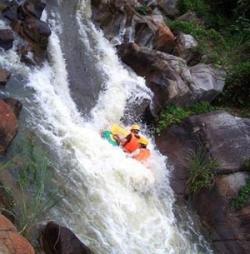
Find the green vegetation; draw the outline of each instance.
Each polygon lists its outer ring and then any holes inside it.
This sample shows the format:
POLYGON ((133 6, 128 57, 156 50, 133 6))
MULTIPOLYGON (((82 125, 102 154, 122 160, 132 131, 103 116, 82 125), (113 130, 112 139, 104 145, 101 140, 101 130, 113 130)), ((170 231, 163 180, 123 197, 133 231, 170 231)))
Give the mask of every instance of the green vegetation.
POLYGON ((157 133, 159 134, 162 130, 174 124, 178 124, 184 120, 186 118, 192 115, 210 112, 215 110, 216 108, 212 106, 207 102, 201 102, 195 104, 190 107, 180 107, 173 105, 168 106, 166 109, 161 112, 159 119, 157 123, 156 132, 157 133))
POLYGON ((250 158, 246 160, 245 160, 242 166, 243 169, 250 171, 250 158))
POLYGON ((28 237, 32 228, 38 221, 44 215, 59 201, 59 197, 56 191, 50 185, 52 177, 51 172, 51 163, 42 148, 36 144, 33 137, 29 137, 21 142, 22 147, 19 148, 18 155, 11 160, 12 165, 15 165, 17 182, 19 191, 16 194, 13 190, 11 193, 15 200, 13 208, 13 213, 14 213, 18 224, 18 228, 22 234, 28 237))
POLYGON ((232 200, 231 205, 236 209, 240 209, 246 205, 250 200, 250 179, 248 179, 246 183, 240 190, 237 197, 232 200))
POLYGON ((218 167, 218 162, 213 159, 209 158, 209 157, 205 151, 205 149, 200 149, 190 155, 189 162, 189 177, 187 181, 187 184, 189 192, 193 194, 200 191, 203 188, 208 188, 212 186, 214 182, 214 174, 213 170, 218 167))
POLYGON ((150 9, 147 5, 147 4, 144 3, 142 4, 138 7, 136 9, 137 12, 142 15, 147 15, 148 14, 150 9))
POLYGON ((179 0, 179 8, 182 14, 189 10, 193 11, 198 15, 198 20, 194 19, 189 21, 182 21, 178 20, 170 21, 168 24, 173 31, 181 31, 193 35, 196 40, 200 43, 196 50, 203 55, 202 62, 209 63, 222 67, 226 70, 227 74, 224 92, 216 101, 216 105, 223 106, 238 107, 242 110, 247 109, 250 111, 250 86, 249 84, 250 70, 250 6, 248 0, 223 0, 219 1, 213 0, 179 0))

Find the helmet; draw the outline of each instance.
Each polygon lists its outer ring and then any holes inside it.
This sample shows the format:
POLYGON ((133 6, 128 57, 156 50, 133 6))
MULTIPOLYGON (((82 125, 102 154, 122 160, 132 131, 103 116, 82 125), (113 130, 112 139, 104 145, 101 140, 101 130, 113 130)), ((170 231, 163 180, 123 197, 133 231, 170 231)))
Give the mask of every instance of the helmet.
POLYGON ((144 138, 146 137, 142 137, 139 139, 139 143, 143 145, 148 145, 149 143, 148 139, 144 138))
POLYGON ((131 130, 138 130, 139 131, 140 130, 140 126, 138 124, 134 124, 131 126, 131 130))

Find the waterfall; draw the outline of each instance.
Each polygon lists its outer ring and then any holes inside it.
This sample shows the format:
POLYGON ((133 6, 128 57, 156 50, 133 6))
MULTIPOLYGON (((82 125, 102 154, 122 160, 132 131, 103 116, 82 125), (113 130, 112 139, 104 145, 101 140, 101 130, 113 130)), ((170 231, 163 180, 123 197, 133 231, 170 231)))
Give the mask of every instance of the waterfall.
MULTIPOLYGON (((127 157, 120 148, 114 147, 100 137, 100 131, 114 123, 118 123, 123 115, 127 101, 150 98, 151 92, 146 88, 144 80, 123 67, 117 56, 114 48, 94 26, 89 20, 85 12, 89 7, 88 1, 81 1, 76 12, 76 17, 81 43, 96 62, 96 70, 102 74, 103 81, 102 88, 97 101, 89 116, 83 115, 72 98, 68 78, 67 68, 60 41, 60 29, 57 25, 60 17, 60 12, 48 19, 53 31, 49 43, 49 61, 44 63, 42 67, 29 70, 21 63, 15 61, 15 65, 9 66, 13 71, 26 69, 23 73, 28 80, 24 88, 31 93, 30 98, 23 98, 26 122, 41 138, 53 155, 55 168, 55 181, 59 188, 62 199, 60 203, 50 211, 49 218, 67 226, 96 253, 109 254, 143 254, 200 253, 201 249, 199 241, 191 241, 186 233, 179 228, 173 212, 174 196, 169 184, 170 168, 166 167, 166 158, 158 152, 152 138, 150 148, 153 154, 146 165, 127 157)), ((9 53, 0 57, 0 64, 8 66, 9 53)), ((210 251, 204 247, 206 254, 210 251)), ((148 131, 143 129, 144 134, 148 131)))

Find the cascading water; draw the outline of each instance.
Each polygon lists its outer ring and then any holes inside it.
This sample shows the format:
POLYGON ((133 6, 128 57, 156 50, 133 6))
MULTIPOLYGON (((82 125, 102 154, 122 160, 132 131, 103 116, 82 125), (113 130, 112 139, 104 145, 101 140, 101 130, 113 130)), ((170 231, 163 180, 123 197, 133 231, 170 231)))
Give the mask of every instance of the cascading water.
MULTIPOLYGON (((26 110, 26 120, 53 152, 56 175, 55 180, 63 197, 61 201, 51 212, 50 217, 72 229, 95 253, 110 254, 126 254, 197 253, 202 250, 199 241, 191 242, 185 233, 179 229, 173 212, 174 197, 168 181, 169 170, 165 165, 165 158, 156 150, 152 140, 150 147, 152 154, 150 161, 145 165, 127 157, 119 148, 115 148, 100 137, 100 130, 120 120, 123 115, 127 99, 133 100, 134 96, 140 94, 141 98, 150 97, 150 93, 145 86, 143 79, 124 69, 117 57, 114 49, 104 38, 101 32, 97 31, 86 15, 86 8, 89 9, 89 3, 85 1, 80 1, 76 15, 80 38, 83 45, 96 62, 96 71, 101 72, 103 80, 102 89, 98 101, 87 118, 78 111, 77 106, 71 97, 65 62, 60 43, 60 29, 55 25, 60 17, 58 12, 49 20, 53 31, 50 39, 49 48, 50 60, 41 67, 29 72, 20 62, 16 62, 17 67, 9 65, 9 69, 24 69, 28 76, 27 91, 32 92, 32 97, 28 99, 23 99, 26 110)), ((6 54, 0 58, 0 63, 6 66, 10 55, 6 54)), ((210 252, 205 246, 203 252, 210 252)))

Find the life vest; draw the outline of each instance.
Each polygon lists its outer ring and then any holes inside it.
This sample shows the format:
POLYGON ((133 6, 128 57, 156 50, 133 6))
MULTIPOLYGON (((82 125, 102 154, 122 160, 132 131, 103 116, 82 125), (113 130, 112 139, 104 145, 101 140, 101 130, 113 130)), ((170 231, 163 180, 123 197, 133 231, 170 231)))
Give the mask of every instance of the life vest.
POLYGON ((139 148, 139 141, 140 137, 139 136, 135 136, 132 132, 131 135, 131 137, 130 141, 126 142, 123 146, 124 151, 130 153, 131 153, 137 149, 139 148))
POLYGON ((150 150, 146 148, 140 148, 140 150, 139 154, 135 155, 133 158, 139 161, 141 161, 145 160, 150 157, 150 150))

